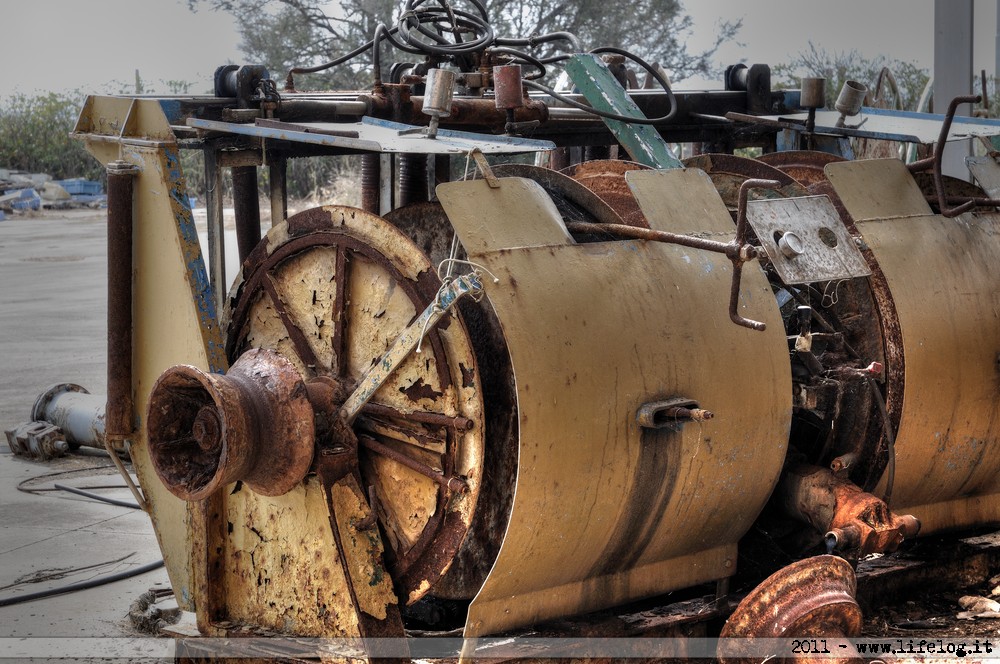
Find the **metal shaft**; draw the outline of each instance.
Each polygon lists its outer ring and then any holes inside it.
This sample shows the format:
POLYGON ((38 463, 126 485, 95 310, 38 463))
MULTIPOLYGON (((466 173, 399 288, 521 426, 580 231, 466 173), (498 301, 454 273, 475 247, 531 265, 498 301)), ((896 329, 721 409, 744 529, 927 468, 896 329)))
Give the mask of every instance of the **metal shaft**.
POLYGON ((241 264, 261 239, 261 227, 259 201, 257 182, 257 168, 253 166, 232 167, 233 195, 239 257, 241 264))
POLYGON ((133 257, 133 181, 139 171, 136 166, 122 161, 114 161, 107 165, 108 185, 108 325, 106 430, 109 441, 118 445, 133 433, 132 360, 132 331, 133 291, 132 287, 133 257))

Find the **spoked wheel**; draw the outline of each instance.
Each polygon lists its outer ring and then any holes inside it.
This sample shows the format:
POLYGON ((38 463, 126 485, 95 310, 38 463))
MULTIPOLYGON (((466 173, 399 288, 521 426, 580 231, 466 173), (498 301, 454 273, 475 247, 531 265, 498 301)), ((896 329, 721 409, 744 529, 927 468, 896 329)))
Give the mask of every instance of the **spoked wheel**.
MULTIPOLYGON (((303 212, 274 227, 246 260, 227 301, 224 323, 227 334, 227 354, 232 363, 251 348, 272 349, 288 359, 307 381, 322 378, 342 398, 353 391, 360 377, 375 365, 409 323, 432 302, 441 284, 424 254, 398 230, 379 217, 352 207, 321 207, 303 212)), ((418 353, 412 353, 380 387, 352 425, 358 441, 360 478, 372 497, 396 590, 406 604, 418 600, 447 571, 470 527, 480 491, 484 449, 483 402, 476 362, 466 328, 457 316, 447 314, 434 329, 427 330, 418 353)))

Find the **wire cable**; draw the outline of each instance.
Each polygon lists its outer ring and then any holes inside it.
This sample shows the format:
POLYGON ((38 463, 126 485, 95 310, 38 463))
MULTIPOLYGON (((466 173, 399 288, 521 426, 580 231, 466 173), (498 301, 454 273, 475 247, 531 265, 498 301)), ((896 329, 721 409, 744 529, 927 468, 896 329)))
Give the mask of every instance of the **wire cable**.
POLYGON ((27 594, 4 598, 0 598, 0 607, 10 606, 96 587, 137 576, 160 568, 164 566, 164 562, 161 558, 158 561, 120 572, 75 583, 27 594))

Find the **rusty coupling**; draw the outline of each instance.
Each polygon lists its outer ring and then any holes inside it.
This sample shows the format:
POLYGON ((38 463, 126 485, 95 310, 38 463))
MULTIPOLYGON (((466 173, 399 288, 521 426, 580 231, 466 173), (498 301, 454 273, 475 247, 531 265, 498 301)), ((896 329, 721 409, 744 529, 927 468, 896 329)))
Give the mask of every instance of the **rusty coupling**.
POLYGON ((171 493, 187 501, 204 499, 225 485, 238 481, 244 482, 256 493, 273 496, 285 494, 304 478, 313 462, 315 434, 314 414, 303 378, 289 360, 272 350, 254 349, 241 356, 225 375, 211 374, 189 365, 171 367, 159 377, 151 391, 147 416, 149 456, 157 475, 171 493))

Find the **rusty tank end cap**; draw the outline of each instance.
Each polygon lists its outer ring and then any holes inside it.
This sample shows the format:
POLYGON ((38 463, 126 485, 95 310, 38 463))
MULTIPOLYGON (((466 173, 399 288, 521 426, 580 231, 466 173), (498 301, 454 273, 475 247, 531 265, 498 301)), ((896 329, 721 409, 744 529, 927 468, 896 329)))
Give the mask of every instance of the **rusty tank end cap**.
POLYGON ((184 500, 202 500, 229 483, 242 481, 258 494, 273 496, 285 494, 304 478, 312 462, 314 446, 314 417, 301 376, 289 361, 274 351, 255 349, 244 354, 225 375, 210 374, 190 365, 179 365, 166 370, 158 379, 151 390, 146 420, 149 455, 156 474, 170 492, 184 500))

